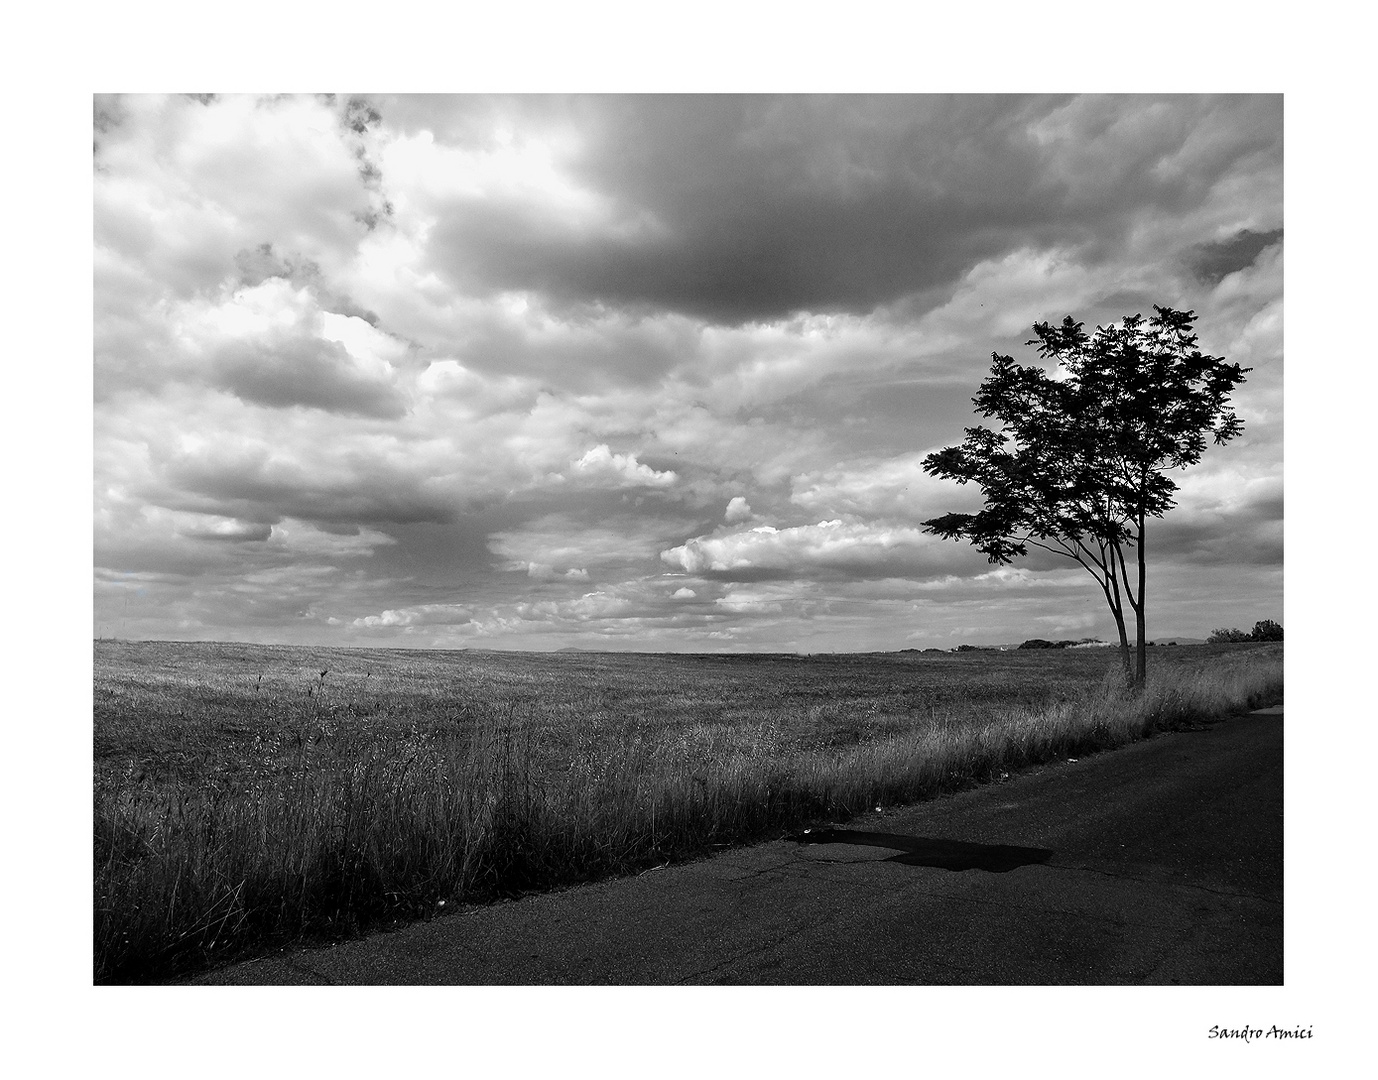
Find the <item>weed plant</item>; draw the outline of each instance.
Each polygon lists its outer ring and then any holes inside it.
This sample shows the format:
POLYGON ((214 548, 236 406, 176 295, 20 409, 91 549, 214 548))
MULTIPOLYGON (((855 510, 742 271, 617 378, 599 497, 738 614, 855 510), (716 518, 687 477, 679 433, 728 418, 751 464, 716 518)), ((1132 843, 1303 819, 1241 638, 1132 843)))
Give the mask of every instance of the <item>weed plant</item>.
POLYGON ((1127 693, 1112 658, 1093 649, 1038 657, 1008 653, 802 657, 698 657, 387 652, 100 642, 95 666, 94 937, 96 982, 156 981, 288 943, 337 939, 451 907, 638 870, 976 783, 1022 765, 1109 748, 1159 731, 1282 700, 1282 645, 1214 646, 1157 650, 1148 685, 1140 696, 1127 693))

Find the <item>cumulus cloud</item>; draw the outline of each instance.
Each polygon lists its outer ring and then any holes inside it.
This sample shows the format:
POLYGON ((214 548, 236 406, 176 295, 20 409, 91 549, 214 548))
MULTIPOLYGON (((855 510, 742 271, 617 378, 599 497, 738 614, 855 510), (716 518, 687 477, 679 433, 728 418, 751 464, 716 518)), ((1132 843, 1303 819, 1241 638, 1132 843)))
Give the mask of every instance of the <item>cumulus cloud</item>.
POLYGON ((370 629, 403 628, 408 631, 424 628, 463 626, 472 622, 472 612, 464 606, 449 604, 429 604, 410 608, 388 609, 378 613, 354 618, 350 624, 357 628, 370 629))
POLYGON ((665 518, 600 505, 595 497, 580 492, 572 498, 575 505, 525 521, 518 527, 493 532, 487 539, 487 548, 510 568, 521 569, 532 563, 558 568, 562 574, 568 569, 593 567, 602 569, 648 563, 654 566, 667 534, 688 527, 692 519, 681 516, 665 518))
POLYGON ((354 459, 340 446, 300 446, 288 431, 278 442, 271 441, 266 435, 226 438, 223 443, 196 441, 164 450, 156 478, 147 484, 146 496, 169 508, 213 512, 253 520, 274 520, 285 515, 316 522, 350 526, 451 520, 460 508, 454 495, 426 483, 413 462, 392 462, 385 456, 354 459))
POLYGON ((734 496, 729 502, 725 511, 724 520, 730 524, 738 523, 749 519, 752 514, 752 509, 743 496, 734 496))
POLYGON ((589 581, 589 572, 582 568, 569 568, 561 571, 549 564, 530 562, 526 564, 526 572, 528 577, 538 580, 546 581, 558 579, 577 581, 589 581))
POLYGON ((106 126, 97 151, 96 243, 133 254, 162 277, 176 294, 186 296, 218 284, 240 250, 264 241, 301 253, 328 270, 344 261, 365 230, 359 219, 371 210, 373 196, 361 180, 353 149, 341 135, 340 106, 307 96, 262 98, 226 94, 208 106, 175 97, 124 95, 118 101, 119 122, 106 126))
POLYGON ((265 242, 252 249, 245 249, 235 253, 234 264, 238 281, 242 286, 253 288, 272 278, 282 278, 298 288, 309 288, 315 292, 324 311, 359 318, 376 327, 379 319, 376 314, 360 307, 347 296, 332 289, 325 281, 320 268, 317 264, 297 254, 276 252, 270 242, 265 242))
POLYGON ((797 576, 807 573, 843 572, 860 576, 889 576, 906 573, 917 576, 938 572, 945 562, 946 547, 917 528, 832 520, 781 529, 766 524, 748 530, 695 538, 660 553, 664 562, 689 573, 739 578, 755 576, 797 576))
POLYGON ((635 454, 613 453, 607 444, 600 444, 590 449, 570 466, 571 475, 596 483, 610 484, 620 487, 667 487, 674 484, 679 477, 673 470, 658 471, 637 461, 635 454))
POLYGON ((1179 479, 1178 505, 1161 520, 1150 525, 1149 541, 1160 558, 1206 565, 1283 565, 1284 484, 1281 475, 1251 475, 1241 468, 1220 468, 1185 473, 1179 479))
POLYGON ((810 512, 836 513, 916 522, 939 516, 943 513, 976 509, 980 504, 979 493, 934 478, 923 470, 922 463, 927 451, 875 461, 862 460, 798 476, 792 479, 790 502, 810 512))
POLYGON ((282 338, 277 340, 236 343, 221 350, 211 365, 211 382, 246 401, 275 408, 300 406, 382 419, 397 419, 405 414, 405 405, 394 387, 385 381, 367 376, 355 369, 348 351, 337 343, 319 340, 282 338))

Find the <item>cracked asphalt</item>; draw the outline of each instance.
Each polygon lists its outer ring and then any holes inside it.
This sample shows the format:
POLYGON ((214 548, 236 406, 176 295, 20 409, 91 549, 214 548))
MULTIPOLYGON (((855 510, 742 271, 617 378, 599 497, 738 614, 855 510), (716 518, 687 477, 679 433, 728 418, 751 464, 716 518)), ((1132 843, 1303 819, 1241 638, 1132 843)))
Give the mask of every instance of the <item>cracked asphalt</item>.
POLYGON ((1112 752, 1039 766, 994 784, 929 802, 881 811, 816 834, 771 842, 617 880, 476 908, 336 946, 273 955, 200 976, 200 984, 668 985, 1131 984, 1281 985, 1283 978, 1283 715, 1280 707, 1137 743, 1112 752))

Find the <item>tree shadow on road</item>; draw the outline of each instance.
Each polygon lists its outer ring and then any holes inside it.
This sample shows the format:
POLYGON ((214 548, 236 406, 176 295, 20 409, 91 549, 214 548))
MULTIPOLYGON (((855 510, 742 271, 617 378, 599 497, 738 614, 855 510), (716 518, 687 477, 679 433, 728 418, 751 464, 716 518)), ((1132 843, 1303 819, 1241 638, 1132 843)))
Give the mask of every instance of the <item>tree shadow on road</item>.
POLYGON ((826 828, 808 830, 788 838, 800 844, 849 844, 894 849, 901 853, 880 861, 939 868, 954 871, 978 869, 994 873, 1004 873, 1022 866, 1046 863, 1055 854, 1052 850, 1008 845, 994 845, 893 834, 826 828))

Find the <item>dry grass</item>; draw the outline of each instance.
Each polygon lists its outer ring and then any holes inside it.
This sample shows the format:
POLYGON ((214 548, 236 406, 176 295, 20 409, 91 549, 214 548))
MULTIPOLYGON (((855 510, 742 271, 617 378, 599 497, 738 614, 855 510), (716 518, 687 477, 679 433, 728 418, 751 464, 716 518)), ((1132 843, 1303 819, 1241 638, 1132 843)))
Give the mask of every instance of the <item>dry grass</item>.
POLYGON ((1269 645, 1158 649, 1145 693, 1129 698, 1105 654, 825 657, 636 657, 386 653, 100 643, 96 662, 95 980, 146 982, 290 941, 340 937, 398 920, 430 916, 447 903, 473 901, 627 872, 872 808, 931 796, 1028 763, 1110 747, 1168 728, 1282 699, 1282 647, 1269 645))

